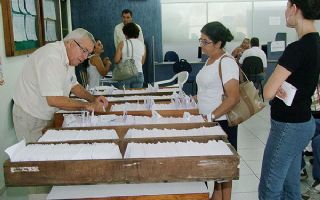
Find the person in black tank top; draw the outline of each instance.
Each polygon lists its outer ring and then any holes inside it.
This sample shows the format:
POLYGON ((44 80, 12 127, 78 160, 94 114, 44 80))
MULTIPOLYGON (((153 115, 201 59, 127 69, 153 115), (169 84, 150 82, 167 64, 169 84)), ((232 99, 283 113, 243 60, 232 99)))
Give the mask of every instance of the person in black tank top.
POLYGON ((275 70, 264 87, 264 99, 271 99, 271 127, 269 136, 264 153, 259 190, 259 199, 263 200, 292 199, 301 199, 300 180, 301 153, 313 136, 315 129, 315 123, 310 111, 311 97, 316 87, 320 70, 320 38, 314 24, 314 20, 320 19, 320 0, 288 0, 287 7, 285 13, 287 26, 295 29, 300 39, 288 45, 279 60, 275 70), (291 84, 297 89, 291 105, 287 105, 277 97, 285 98, 288 94, 282 86, 284 82, 291 84))

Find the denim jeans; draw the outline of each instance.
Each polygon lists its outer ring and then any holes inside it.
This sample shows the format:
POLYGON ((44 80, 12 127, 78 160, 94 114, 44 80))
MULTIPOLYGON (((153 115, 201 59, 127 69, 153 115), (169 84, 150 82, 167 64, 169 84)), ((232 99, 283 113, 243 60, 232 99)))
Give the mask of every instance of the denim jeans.
POLYGON ((144 81, 144 77, 143 73, 139 72, 138 75, 129 79, 121 81, 118 81, 117 86, 118 89, 123 89, 123 87, 124 85, 126 89, 133 88, 142 88, 143 86, 144 81))
POLYGON ((315 134, 312 140, 313 158, 314 156, 313 167, 313 172, 312 170, 314 180, 316 180, 320 181, 320 119, 315 119, 316 125, 316 129, 315 134))
POLYGON ((259 187, 259 200, 301 200, 300 179, 301 153, 311 139, 314 134, 315 128, 315 122, 312 116, 308 122, 298 123, 289 123, 279 122, 271 119, 271 127, 269 137, 265 149, 263 159, 261 175, 259 187))

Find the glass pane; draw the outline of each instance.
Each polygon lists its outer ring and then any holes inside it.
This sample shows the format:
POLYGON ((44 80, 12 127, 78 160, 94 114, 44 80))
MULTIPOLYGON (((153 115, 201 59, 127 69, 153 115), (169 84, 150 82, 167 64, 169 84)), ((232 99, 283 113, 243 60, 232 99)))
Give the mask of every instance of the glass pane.
POLYGON ((297 39, 297 37, 294 29, 286 27, 285 12, 287 1, 264 1, 260 2, 254 2, 253 25, 253 36, 260 38, 260 44, 265 44, 269 41, 274 41, 276 36, 276 32, 287 32, 287 44, 291 43, 297 39))
POLYGON ((252 2, 219 2, 215 3, 208 3, 208 22, 214 21, 218 21, 224 24, 231 32, 234 37, 234 41, 227 43, 226 50, 230 53, 234 48, 240 44, 245 37, 250 37, 252 28, 252 2))
POLYGON ((200 36, 200 30, 206 22, 206 3, 170 3, 168 4, 162 4, 162 30, 163 50, 163 54, 168 51, 176 51, 180 58, 184 58, 188 59, 192 61, 197 59, 198 47, 198 39, 200 36))

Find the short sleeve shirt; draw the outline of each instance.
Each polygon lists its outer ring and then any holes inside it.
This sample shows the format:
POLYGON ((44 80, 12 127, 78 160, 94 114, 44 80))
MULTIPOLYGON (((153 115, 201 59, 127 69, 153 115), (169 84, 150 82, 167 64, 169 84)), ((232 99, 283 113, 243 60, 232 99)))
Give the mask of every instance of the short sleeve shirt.
POLYGON ((52 119, 53 115, 58 109, 54 107, 49 106, 46 99, 47 96, 69 96, 72 87, 78 84, 75 74, 75 67, 69 66, 69 62, 63 40, 57 42, 48 44, 34 52, 27 60, 23 68, 17 81, 16 87, 13 98, 15 103, 21 107, 26 112, 34 117, 45 120, 48 120, 52 119))
MULTIPOLYGON (((222 96, 224 93, 221 80, 219 76, 219 65, 221 57, 213 63, 209 65, 204 65, 197 75, 196 78, 198 89, 197 97, 198 101, 198 105, 200 114, 206 115, 210 113, 216 109, 222 102, 222 96)), ((222 76, 223 84, 225 84, 232 79, 239 80, 239 68, 237 64, 234 59, 228 57, 224 57, 221 62, 221 72, 222 76)), ((225 115, 216 120, 227 120, 225 115)))
POLYGON ((320 69, 320 39, 318 33, 308 33, 299 40, 288 45, 283 54, 280 58, 278 64, 286 69, 291 72, 291 74, 286 81, 296 87, 297 89, 296 93, 291 106, 286 106, 283 101, 277 98, 274 98, 271 103, 271 118, 278 121, 283 122, 295 123, 304 122, 310 120, 311 114, 310 108, 311 102, 311 97, 315 90, 318 80, 320 69))

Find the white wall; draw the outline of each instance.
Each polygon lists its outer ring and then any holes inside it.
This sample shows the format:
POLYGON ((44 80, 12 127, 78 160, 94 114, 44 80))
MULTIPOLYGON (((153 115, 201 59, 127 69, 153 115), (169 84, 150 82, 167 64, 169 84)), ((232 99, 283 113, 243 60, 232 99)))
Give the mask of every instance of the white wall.
POLYGON ((0 166, 0 192, 4 188, 3 165, 4 161, 8 158, 4 151, 7 147, 17 142, 14 130, 12 119, 12 97, 14 90, 16 80, 24 62, 27 56, 25 54, 24 56, 6 57, 5 53, 5 49, 4 40, 5 42, 3 27, 2 9, 0 5, 0 55, 2 59, 3 70, 5 82, 6 85, 0 86, 0 166))

